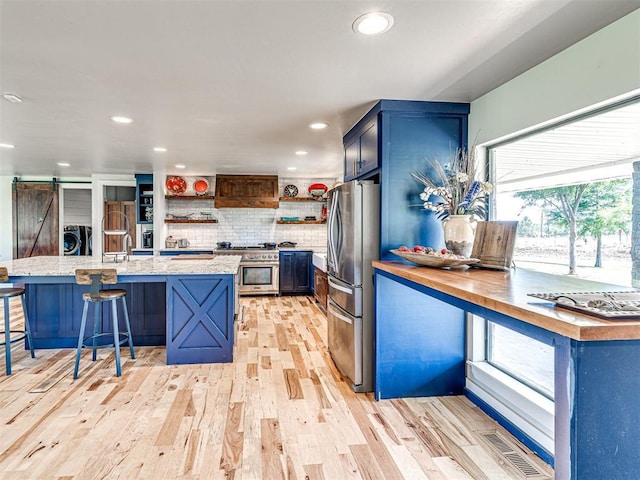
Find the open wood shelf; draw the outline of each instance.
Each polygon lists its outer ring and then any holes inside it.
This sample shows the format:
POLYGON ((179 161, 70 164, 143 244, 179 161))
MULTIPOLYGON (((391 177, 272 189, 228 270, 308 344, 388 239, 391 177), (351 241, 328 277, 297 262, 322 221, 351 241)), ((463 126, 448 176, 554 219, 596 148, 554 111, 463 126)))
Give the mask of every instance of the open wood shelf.
POLYGON ((218 223, 218 219, 166 219, 165 218, 164 223, 181 224, 209 224, 218 223))
POLYGON ((319 202, 326 202, 326 199, 320 199, 318 200, 312 197, 289 197, 283 196, 279 198, 279 201, 290 202, 306 202, 310 201, 319 202))
POLYGON ((306 220, 290 221, 277 220, 277 224, 325 224, 327 220, 304 221, 306 220))
POLYGON ((186 200, 212 200, 215 198, 214 195, 169 195, 165 194, 165 199, 186 200))

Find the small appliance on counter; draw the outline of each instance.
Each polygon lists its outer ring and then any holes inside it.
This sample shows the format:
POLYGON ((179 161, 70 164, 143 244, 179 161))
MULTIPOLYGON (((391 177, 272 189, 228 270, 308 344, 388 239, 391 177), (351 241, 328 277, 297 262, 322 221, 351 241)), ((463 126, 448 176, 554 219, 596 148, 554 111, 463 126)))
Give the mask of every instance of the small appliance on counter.
POLYGON ((153 231, 151 230, 147 230, 142 233, 142 248, 153 248, 153 231))
POLYGON ((176 248, 177 246, 178 240, 173 238, 174 237, 170 236, 165 239, 165 248, 176 248))

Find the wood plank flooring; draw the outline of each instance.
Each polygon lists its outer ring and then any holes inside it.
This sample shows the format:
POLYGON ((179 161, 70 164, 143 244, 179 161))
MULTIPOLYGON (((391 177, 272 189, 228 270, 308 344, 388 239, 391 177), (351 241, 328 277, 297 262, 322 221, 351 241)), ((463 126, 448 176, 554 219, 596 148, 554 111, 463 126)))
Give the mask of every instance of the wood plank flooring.
MULTIPOLYGON (((115 377, 114 354, 105 350, 98 353, 98 361, 91 363, 89 351, 83 355, 79 380, 72 381, 73 350, 37 350, 35 360, 19 344, 13 347, 13 376, 0 375, 0 478, 15 479, 277 479, 333 480, 340 479, 463 479, 553 479, 553 471, 464 397, 408 398, 375 402, 371 394, 355 394, 336 369, 326 349, 326 318, 310 297, 292 297, 247 297, 241 299, 242 317, 236 324, 234 364, 166 366, 164 348, 136 347, 136 360, 131 360, 123 349, 123 377, 115 377), (500 453, 506 449, 515 452, 529 467, 523 468, 500 453)), ((12 305, 12 320, 22 314, 18 303, 12 305)), ((4 374, 4 351, 0 365, 4 374)))

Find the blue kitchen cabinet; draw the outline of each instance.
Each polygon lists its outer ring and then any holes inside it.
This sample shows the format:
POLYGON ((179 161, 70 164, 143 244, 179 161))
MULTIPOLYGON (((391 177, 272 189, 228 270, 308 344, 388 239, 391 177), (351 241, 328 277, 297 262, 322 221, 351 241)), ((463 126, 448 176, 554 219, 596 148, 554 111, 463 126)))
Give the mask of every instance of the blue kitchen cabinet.
POLYGON ((213 254, 213 249, 206 250, 205 248, 201 250, 160 250, 159 253, 160 256, 168 256, 189 255, 196 255, 213 254))
POLYGON ((344 141, 345 157, 345 181, 349 181, 377 171, 379 166, 378 125, 377 116, 367 122, 362 127, 352 131, 346 136, 344 141))
MULTIPOLYGON (((54 283, 35 283, 26 285, 32 335, 35 348, 67 348, 77 346, 77 342, 83 307, 82 294, 89 290, 89 286, 77 285, 73 277, 67 278, 56 278, 54 283)), ((133 338, 134 346, 147 346, 164 345, 166 328, 165 313, 165 284, 160 282, 149 282, 142 279, 135 283, 119 283, 116 288, 127 290, 126 298, 133 338)), ((106 333, 112 330, 111 310, 110 305, 102 305, 101 332, 106 333)))
POLYGON ((279 288, 280 294, 308 294, 312 293, 313 284, 312 267, 312 251, 280 251, 279 280, 279 288))
POLYGON ((381 100, 344 136, 345 160, 345 181, 371 179, 381 185, 380 251, 379 255, 381 260, 399 260, 388 251, 403 245, 422 245, 438 249, 445 247, 441 222, 429 211, 424 210, 419 195, 424 187, 410 175, 414 172, 426 169, 428 158, 447 161, 456 148, 467 148, 469 104, 463 103, 381 100))
POLYGON ((153 224, 153 174, 136 174, 136 222, 139 224, 153 224))

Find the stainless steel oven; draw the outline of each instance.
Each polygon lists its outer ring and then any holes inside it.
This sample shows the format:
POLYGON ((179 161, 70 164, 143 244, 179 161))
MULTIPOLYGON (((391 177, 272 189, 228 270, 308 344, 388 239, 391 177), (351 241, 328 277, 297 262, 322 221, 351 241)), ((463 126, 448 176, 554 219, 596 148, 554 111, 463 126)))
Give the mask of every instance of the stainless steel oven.
POLYGON ((279 263, 246 262, 241 261, 239 273, 239 295, 264 294, 279 294, 279 263))
POLYGON ((241 255, 241 259, 238 276, 238 291, 239 295, 279 294, 279 253, 277 249, 271 248, 252 246, 232 247, 228 243, 229 247, 216 249, 215 254, 226 254, 241 255))

